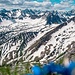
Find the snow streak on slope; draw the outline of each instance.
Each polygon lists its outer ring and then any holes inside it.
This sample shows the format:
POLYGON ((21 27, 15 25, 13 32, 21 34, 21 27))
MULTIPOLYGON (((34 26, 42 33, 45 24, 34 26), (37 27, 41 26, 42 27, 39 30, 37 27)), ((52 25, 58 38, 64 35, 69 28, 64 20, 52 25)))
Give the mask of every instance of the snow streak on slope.
POLYGON ((27 50, 27 56, 25 56, 26 52, 23 57, 25 58, 25 62, 27 60, 28 62, 28 60, 32 61, 30 60, 35 61, 33 60, 37 61, 40 60, 41 62, 45 62, 47 60, 52 60, 52 61, 57 59, 60 55, 65 54, 67 51, 68 53, 69 48, 67 47, 72 44, 75 40, 75 17, 69 20, 69 21, 62 24, 54 28, 53 30, 49 31, 40 38, 36 40, 37 41, 33 43, 35 44, 33 44, 27 49, 25 51, 27 50))
POLYGON ((53 19, 52 20, 53 22, 51 23, 55 23, 56 20, 58 23, 60 19, 57 14, 55 17, 54 14, 52 18, 51 19, 52 14, 48 14, 50 15, 48 18, 47 17, 49 23, 46 26, 47 21, 46 18, 44 18, 46 15, 42 17, 33 19, 28 16, 29 17, 25 17, 21 20, 17 18, 16 18, 14 22, 9 20, 5 21, 5 23, 1 23, 0 28, 0 64, 7 64, 5 63, 9 64, 13 62, 19 61, 20 60, 24 60, 25 62, 30 61, 39 61, 39 59, 42 63, 43 62, 47 60, 53 60, 57 59, 60 54, 61 56, 61 54, 66 52, 68 48, 67 46, 73 42, 74 41, 75 27, 75 17, 69 20, 64 23, 60 24, 48 25, 50 23, 49 20, 53 19), (59 20, 57 20, 58 18, 59 20), (55 18, 55 21, 54 20, 55 18))
POLYGON ((15 58, 22 56, 22 52, 27 45, 28 42, 37 36, 37 34, 42 30, 40 29, 45 29, 46 28, 45 23, 46 23, 45 19, 41 19, 43 18, 32 20, 27 18, 21 21, 22 20, 16 20, 16 23, 9 23, 9 25, 6 21, 5 25, 6 24, 5 26, 2 22, 0 29, 0 56, 1 62, 0 62, 2 65, 2 62, 5 63, 3 62, 10 61, 15 58))

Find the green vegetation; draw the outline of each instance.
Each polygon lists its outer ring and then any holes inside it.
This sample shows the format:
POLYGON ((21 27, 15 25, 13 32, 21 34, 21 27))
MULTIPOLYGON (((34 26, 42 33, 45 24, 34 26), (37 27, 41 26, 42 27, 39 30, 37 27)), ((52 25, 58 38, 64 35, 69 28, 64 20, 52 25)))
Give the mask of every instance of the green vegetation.
POLYGON ((31 63, 26 62, 28 63, 21 63, 21 62, 13 66, 7 65, 1 66, 0 69, 0 75, 23 75, 31 72, 30 69, 30 65, 29 64, 31 63))
MULTIPOLYGON (((6 65, 0 66, 0 75, 24 75, 30 73, 32 73, 31 69, 32 65, 31 67, 30 62, 21 62, 23 61, 19 62, 15 65, 15 64, 11 66, 12 65, 6 65)), ((41 67, 41 63, 39 62, 35 62, 37 63, 33 63, 33 65, 37 65, 41 67)))

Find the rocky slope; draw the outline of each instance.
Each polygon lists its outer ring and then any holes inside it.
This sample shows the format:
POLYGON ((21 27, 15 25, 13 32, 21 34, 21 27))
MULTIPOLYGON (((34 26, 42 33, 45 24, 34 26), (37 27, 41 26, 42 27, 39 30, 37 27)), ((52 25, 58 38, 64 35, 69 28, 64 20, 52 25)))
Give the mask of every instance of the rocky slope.
POLYGON ((40 10, 38 14, 36 10, 36 12, 38 16, 37 17, 33 14, 35 16, 32 16, 33 11, 25 9, 27 10, 23 11, 17 10, 10 11, 12 12, 7 11, 4 10, 0 12, 0 13, 4 12, 4 14, 6 13, 5 12, 13 13, 15 15, 11 15, 11 17, 7 16, 8 15, 3 15, 2 13, 2 15, 0 14, 1 15, 0 30, 0 66, 1 64, 5 64, 8 63, 6 64, 15 63, 17 61, 18 61, 22 60, 26 62, 29 61, 41 61, 39 62, 43 63, 47 61, 51 61, 50 60, 54 61, 61 57, 62 56, 66 53, 70 51, 74 51, 75 37, 75 17, 66 18, 66 17, 59 16, 60 14, 56 12, 48 12, 50 11, 42 13, 41 14, 40 10), (20 15, 21 17, 19 20, 20 15), (9 19, 6 19, 7 18, 9 19))

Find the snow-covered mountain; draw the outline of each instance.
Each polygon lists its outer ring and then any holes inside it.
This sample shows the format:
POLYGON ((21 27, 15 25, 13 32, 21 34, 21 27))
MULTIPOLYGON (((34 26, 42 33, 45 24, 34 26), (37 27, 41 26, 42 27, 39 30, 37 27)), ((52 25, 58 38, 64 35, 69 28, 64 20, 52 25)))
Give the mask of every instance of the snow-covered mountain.
POLYGON ((46 62, 48 60, 55 60, 59 58, 59 56, 61 56, 67 52, 70 51, 71 48, 74 49, 75 39, 74 41, 75 33, 75 19, 74 14, 66 15, 70 13, 71 12, 60 13, 62 12, 52 11, 44 11, 27 9, 23 10, 15 9, 10 11, 5 9, 0 11, 0 64, 10 64, 10 63, 22 60, 26 62, 29 61, 37 61, 46 62))
POLYGON ((25 19, 27 17, 33 19, 41 18, 45 18, 47 22, 47 24, 55 23, 59 23, 63 22, 67 20, 68 19, 61 14, 56 11, 43 11, 37 10, 39 11, 35 10, 28 9, 22 10, 19 9, 7 10, 4 9, 0 11, 0 22, 2 22, 4 20, 11 20, 9 21, 15 22, 16 19, 21 20, 25 19), (58 19, 58 20, 57 21, 57 19, 58 19), (50 21, 49 22, 49 20, 50 20, 50 21))
POLYGON ((5 20, 9 21, 7 20, 9 20, 14 23, 14 21, 15 23, 17 19, 20 20, 22 20, 28 17, 29 18, 35 20, 33 19, 37 19, 42 18, 46 20, 46 24, 57 24, 62 23, 66 21, 70 18, 74 16, 75 16, 75 10, 72 10, 68 12, 64 12, 52 11, 42 11, 38 10, 26 9, 25 10, 17 9, 10 10, 2 9, 4 10, 0 10, 0 23, 4 21, 5 20))

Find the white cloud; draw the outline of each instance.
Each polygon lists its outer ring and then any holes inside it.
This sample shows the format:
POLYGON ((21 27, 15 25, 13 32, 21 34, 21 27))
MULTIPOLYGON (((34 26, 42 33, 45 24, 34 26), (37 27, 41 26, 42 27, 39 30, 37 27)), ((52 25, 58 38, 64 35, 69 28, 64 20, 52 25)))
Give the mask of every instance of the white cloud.
POLYGON ((8 0, 13 4, 19 4, 23 2, 20 0, 11 0, 13 1, 8 0))
POLYGON ((53 9, 55 10, 57 10, 61 11, 62 10, 63 11, 67 10, 72 9, 74 5, 73 4, 73 0, 71 0, 67 1, 69 0, 64 0, 59 3, 55 4, 54 3, 53 9))
POLYGON ((24 2, 23 6, 24 5, 26 6, 24 7, 31 8, 42 9, 43 10, 48 8, 49 7, 50 9, 51 5, 51 2, 38 2, 34 1, 36 2, 24 2))
POLYGON ((37 9, 44 10, 48 9, 46 10, 63 10, 61 11, 66 10, 67 10, 69 9, 67 8, 72 9, 75 7, 73 4, 73 1, 75 0, 61 0, 61 2, 53 5, 50 1, 51 0, 43 0, 43 2, 38 2, 31 0, 0 0, 0 9, 3 8, 11 9, 16 7, 17 8, 23 9, 28 8, 37 9))

